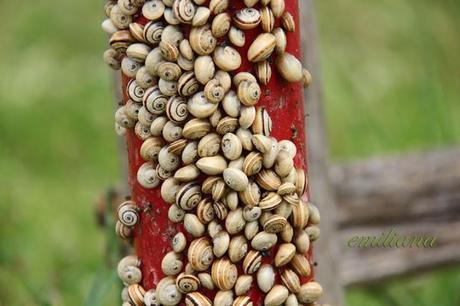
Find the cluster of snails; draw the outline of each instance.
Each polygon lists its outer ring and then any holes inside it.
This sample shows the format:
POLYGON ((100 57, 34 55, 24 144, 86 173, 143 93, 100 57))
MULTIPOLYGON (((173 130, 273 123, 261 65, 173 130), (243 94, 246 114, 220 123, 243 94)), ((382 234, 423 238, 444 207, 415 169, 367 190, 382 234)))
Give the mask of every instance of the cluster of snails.
MULTIPOLYGON (((310 276, 310 263, 305 255, 312 241, 318 239, 320 215, 316 206, 302 199, 307 183, 305 171, 293 165, 298 148, 289 140, 279 141, 271 136, 272 121, 266 109, 257 105, 262 93, 261 85, 267 85, 272 77, 271 64, 272 60, 279 74, 288 82, 302 82, 306 87, 312 78, 296 57, 286 52, 286 31, 295 31, 294 17, 285 10, 284 0, 243 0, 246 6, 231 16, 228 12, 229 0, 109 0, 104 8, 108 18, 102 23, 102 29, 110 35, 110 48, 104 54, 104 61, 113 69, 120 70, 130 79, 126 87, 127 102, 115 112, 116 130, 121 136, 130 128, 143 142, 139 152, 145 162, 137 171, 137 182, 146 189, 161 188, 162 199, 170 205, 168 216, 171 222, 182 223, 187 234, 180 232, 172 239, 172 250, 163 257, 161 268, 164 276, 155 288, 146 292, 140 284, 142 277, 139 258, 131 254, 121 260, 118 267, 119 276, 126 286, 122 293, 125 306, 177 305, 184 299, 187 306, 253 306, 248 294, 254 282, 265 293, 264 306, 315 305, 322 294, 321 286, 313 281, 302 284, 300 278, 310 276), (248 60, 254 63, 254 75, 250 72, 236 72, 243 62, 237 48, 246 44, 245 31, 259 27, 264 31, 251 44, 247 53, 248 60), (276 249, 273 265, 262 263, 262 257, 276 249), (201 288, 218 291, 213 301, 200 292, 201 288), (276 18, 281 18, 281 27, 275 27, 276 18), (237 264, 242 267, 243 275, 238 275, 237 264), (274 284, 278 274, 281 284, 274 284)), ((139 219, 138 207, 133 201, 125 201, 118 209, 117 234, 129 240, 139 219)))

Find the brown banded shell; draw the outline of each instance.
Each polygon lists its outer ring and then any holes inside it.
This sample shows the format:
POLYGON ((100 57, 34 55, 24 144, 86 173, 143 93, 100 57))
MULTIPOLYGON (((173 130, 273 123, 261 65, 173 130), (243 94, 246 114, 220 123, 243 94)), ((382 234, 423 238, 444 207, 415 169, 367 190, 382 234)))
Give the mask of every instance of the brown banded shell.
POLYGON ((121 238, 125 240, 128 240, 132 238, 134 234, 134 228, 127 226, 123 224, 119 221, 117 221, 116 224, 115 231, 117 235, 121 238))
POLYGON ((213 35, 209 25, 198 27, 193 27, 190 33, 189 38, 190 44, 192 48, 197 54, 202 55, 208 55, 212 53, 216 47, 217 43, 217 39, 213 35))
MULTIPOLYGON (((261 171, 262 167, 262 156, 260 153, 256 152, 250 152, 246 157, 244 161, 242 170, 247 176, 251 176, 257 174, 261 171)), ((266 189, 262 184, 261 186, 266 189)))
POLYGON ((277 193, 282 196, 294 193, 296 190, 296 188, 294 184, 289 182, 285 182, 287 183, 283 183, 278 189, 277 193))
POLYGON ((157 187, 160 183, 155 167, 152 162, 146 162, 138 169, 137 174, 137 180, 139 184, 143 187, 147 189, 151 189, 157 187))
POLYGON ((195 6, 191 0, 175 0, 173 4, 173 9, 176 16, 182 23, 192 23, 192 20, 195 14, 196 10, 195 6))
POLYGON ((220 199, 214 200, 217 201, 213 204, 213 208, 216 216, 219 220, 223 220, 227 217, 228 213, 228 209, 227 208, 223 203, 218 201, 220 199))
POLYGON ((173 172, 165 169, 161 167, 162 166, 158 164, 156 168, 157 176, 160 180, 165 180, 169 178, 173 175, 173 172))
POLYGON ((256 175, 256 181, 259 185, 259 186, 268 191, 277 191, 278 189, 281 185, 281 180, 279 177, 273 170, 263 169, 256 175))
POLYGON ((196 214, 201 223, 206 224, 207 224, 213 220, 215 216, 215 214, 212 201, 208 199, 204 199, 198 204, 196 214))
POLYGON ((248 251, 248 246, 246 238, 242 235, 238 235, 240 236, 235 236, 231 239, 228 250, 228 255, 230 260, 234 263, 236 263, 242 260, 246 255, 248 251))
POLYGON ((221 179, 219 176, 209 176, 203 181, 202 186, 202 192, 206 194, 211 194, 214 184, 221 179))
POLYGON ((182 269, 183 265, 181 258, 181 256, 173 251, 172 251, 170 252, 169 252, 163 257, 161 265, 162 272, 166 275, 175 275, 179 274, 182 269))
POLYGON ((130 44, 135 42, 135 40, 132 36, 130 32, 126 30, 121 30, 112 34, 112 35, 109 41, 111 47, 118 52, 122 54, 126 52, 126 50, 130 44))
POLYGON ((218 257, 222 257, 227 252, 229 245, 230 241, 230 237, 228 233, 225 231, 219 231, 213 238, 213 251, 215 256, 218 257))
POLYGON ((296 205, 298 204, 300 200, 299 196, 295 193, 291 193, 293 194, 284 195, 283 198, 284 201, 292 205, 296 205))
POLYGON ((238 127, 238 120, 235 118, 231 118, 233 117, 226 116, 219 121, 216 127, 216 132, 222 135, 223 135, 227 133, 233 133, 238 127))
POLYGON ((198 292, 191 292, 193 293, 188 293, 185 298, 185 305, 188 306, 213 306, 213 305, 210 299, 204 295, 198 292))
POLYGON ((258 251, 254 250, 250 250, 246 256, 243 262, 243 270, 245 274, 252 274, 256 272, 259 268, 261 264, 262 259, 262 255, 258 251))
POLYGON ((267 59, 273 52, 276 44, 274 35, 270 33, 262 33, 255 39, 251 45, 248 50, 247 56, 249 61, 254 62, 259 62, 267 59))
POLYGON ((143 101, 143 98, 145 91, 142 87, 139 86, 135 80, 130 80, 128 83, 126 91, 128 96, 133 102, 140 103, 143 101))
POLYGON ((235 27, 231 27, 228 34, 229 39, 232 44, 238 47, 242 47, 245 45, 246 39, 245 33, 241 30, 235 27))
POLYGON ((300 290, 300 280, 297 274, 293 271, 289 269, 286 269, 281 275, 281 280, 284 285, 288 288, 291 293, 297 294, 300 290))
POLYGON ((295 229, 302 229, 306 227, 308 222, 309 216, 309 212, 308 207, 306 203, 300 200, 298 204, 293 206, 293 209, 291 217, 292 225, 295 229))
POLYGON ((214 17, 213 22, 212 20, 211 30, 213 34, 216 38, 220 38, 225 36, 229 31, 231 26, 231 18, 229 14, 227 13, 220 13, 214 17))
POLYGON ((228 168, 223 171, 223 178, 226 184, 232 189, 236 191, 243 191, 247 188, 248 182, 248 178, 244 172, 238 169, 234 168, 228 168))
POLYGON ((295 180, 296 191, 299 196, 302 196, 305 190, 307 182, 307 179, 305 171, 302 169, 296 169, 296 182, 295 180))
POLYGON ((143 34, 144 30, 144 26, 138 23, 134 22, 130 24, 129 27, 130 32, 135 39, 140 42, 144 42, 144 38, 143 34))
POLYGON ((194 60, 188 60, 185 58, 180 54, 177 60, 177 64, 185 71, 192 71, 194 67, 194 60))
POLYGON ((204 271, 210 266, 213 261, 214 256, 213 255, 212 248, 209 241, 207 237, 203 237, 192 241, 188 249, 188 260, 192 267, 197 271, 204 271))
POLYGON ((303 69, 302 65, 296 57, 289 53, 284 53, 276 57, 275 64, 278 71, 283 78, 287 81, 292 83, 301 81, 303 77, 302 71, 303 69))
POLYGON ((186 139, 179 139, 171 143, 167 146, 168 150, 168 152, 174 154, 179 155, 183 152, 182 151, 186 146, 188 142, 186 139))
POLYGON ((272 71, 270 65, 268 61, 261 61, 256 64, 256 73, 257 77, 259 80, 263 85, 267 85, 270 81, 272 75, 272 71))
POLYGON ((200 187, 199 183, 194 182, 190 182, 182 186, 178 191, 176 197, 176 204, 180 206, 182 209, 187 210, 191 210, 197 206, 198 205, 202 198, 200 187))
POLYGON ((211 79, 205 86, 204 91, 206 98, 211 102, 216 104, 223 100, 225 96, 225 90, 224 88, 217 79, 211 79))
POLYGON ((257 107, 256 110, 256 116, 254 121, 252 125, 252 130, 254 134, 262 134, 269 137, 272 129, 272 121, 268 113, 264 107, 257 107))
POLYGON ((285 30, 290 32, 294 32, 295 30, 295 24, 294 17, 288 12, 284 12, 281 18, 282 25, 285 30))
POLYGON ((217 287, 222 290, 229 290, 233 288, 236 282, 238 275, 237 267, 233 264, 226 258, 217 259, 212 265, 211 275, 214 282, 217 287))
POLYGON ((176 285, 179 291, 185 294, 188 293, 192 292, 197 291, 201 284, 200 285, 200 280, 195 276, 191 274, 188 274, 182 273, 177 276, 176 281, 176 285))
POLYGON ((257 284, 259 288, 262 292, 267 293, 272 289, 275 283, 275 272, 271 264, 265 264, 261 266, 257 272, 257 284))
POLYGON ((231 236, 240 232, 244 229, 246 222, 243 217, 242 209, 240 207, 239 209, 232 211, 229 212, 227 217, 225 221, 225 227, 227 231, 231 236))
POLYGON ((261 25, 264 32, 268 32, 268 33, 272 32, 274 27, 275 21, 275 19, 272 10, 268 7, 266 6, 262 8, 260 12, 261 14, 261 25))
POLYGON ((275 256, 275 265, 278 267, 283 266, 289 263, 292 259, 296 253, 296 246, 290 243, 285 243, 280 245, 278 250, 275 256))
POLYGON ((238 72, 233 78, 233 83, 235 87, 238 87, 241 82, 246 81, 253 82, 257 82, 257 81, 256 77, 249 72, 238 72))
POLYGON ((211 130, 211 126, 208 121, 203 120, 198 118, 194 118, 187 122, 184 127, 182 133, 183 137, 187 139, 197 139, 201 138, 207 134, 211 130))
POLYGON ((297 295, 297 297, 300 303, 313 303, 315 302, 322 296, 323 290, 320 284, 316 282, 309 282, 302 285, 297 295))
POLYGON ((282 231, 287 224, 287 219, 282 216, 275 214, 269 218, 268 219, 264 224, 264 230, 269 233, 278 233, 282 231))
POLYGON ((142 306, 144 305, 143 300, 144 302, 144 297, 145 291, 143 287, 138 284, 133 284, 128 287, 128 296, 130 301, 133 306, 142 306))
POLYGON ((264 305, 267 306, 278 306, 283 304, 286 300, 289 294, 289 292, 287 288, 282 285, 275 285, 268 293, 265 297, 264 301, 264 305))
POLYGON ((254 206, 258 205, 260 201, 261 193, 258 185, 254 182, 250 182, 245 190, 241 192, 239 192, 239 196, 242 202, 246 205, 250 206, 254 206))
POLYGON ((199 84, 193 72, 186 72, 181 75, 178 81, 178 92, 181 96, 188 97, 196 93, 199 89, 199 84))
POLYGON ((142 14, 146 19, 151 20, 157 20, 161 18, 162 17, 165 10, 165 6, 162 1, 158 0, 151 0, 153 1, 148 1, 143 5, 142 10, 142 14))
POLYGON ((179 96, 174 96, 169 99, 167 104, 166 107, 166 113, 168 118, 173 122, 177 124, 184 122, 187 118, 188 114, 187 106, 186 102, 184 98, 179 96))
POLYGON ((169 306, 173 306, 178 304, 182 298, 181 292, 177 289, 174 278, 170 276, 164 278, 158 283, 156 289, 158 302, 162 305, 169 306))
POLYGON ((163 31, 165 27, 163 23, 161 22, 157 22, 151 21, 144 26, 143 31, 143 40, 153 45, 156 45, 160 43, 163 31))
POLYGON ((240 55, 238 51, 232 47, 228 46, 224 47, 218 46, 215 50, 213 55, 213 59, 216 65, 217 66, 224 71, 233 71, 237 69, 241 66, 242 60, 240 55))
POLYGON ((233 303, 232 306, 253 306, 253 302, 251 300, 249 296, 244 296, 244 295, 242 296, 238 296, 233 303))
POLYGON ((274 246, 276 244, 277 240, 277 236, 274 234, 268 233, 264 231, 260 232, 253 238, 251 242, 251 246, 256 250, 260 251, 264 251, 268 250, 274 246))
POLYGON ((237 93, 237 95, 242 104, 246 106, 254 106, 260 100, 261 96, 261 89, 257 82, 246 81, 242 81, 238 86, 237 93))
POLYGON ((271 10, 272 10, 274 15, 276 18, 280 18, 284 12, 285 10, 285 0, 271 0, 270 3, 271 10))
POLYGON ((233 20, 235 24, 239 29, 246 30, 253 29, 257 27, 261 21, 261 15, 259 11, 253 8, 245 8, 236 12, 236 13, 233 20))
POLYGON ((238 277, 234 290, 235 290, 235 294, 239 296, 246 294, 252 286, 253 278, 251 275, 240 275, 242 276, 238 277))
POLYGON ((176 62, 179 56, 179 51, 177 46, 173 43, 169 41, 161 41, 159 45, 163 58, 169 61, 176 62))
POLYGON ((122 223, 127 226, 132 226, 136 225, 139 221, 139 215, 138 213, 136 204, 132 201, 125 201, 118 207, 117 212, 118 220, 122 223))
POLYGON ((163 79, 169 81, 174 81, 178 80, 181 75, 181 69, 177 64, 170 62, 164 62, 160 64, 159 63, 157 70, 158 76, 163 79))
POLYGON ((305 277, 309 276, 311 272, 310 264, 308 260, 303 254, 297 253, 296 253, 290 262, 291 265, 294 271, 298 274, 305 277))

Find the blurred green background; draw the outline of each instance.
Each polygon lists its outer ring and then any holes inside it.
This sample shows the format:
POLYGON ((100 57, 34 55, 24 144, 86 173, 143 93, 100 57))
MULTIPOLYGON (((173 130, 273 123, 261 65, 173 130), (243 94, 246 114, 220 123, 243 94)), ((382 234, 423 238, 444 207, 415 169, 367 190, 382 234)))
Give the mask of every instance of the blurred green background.
MULTIPOLYGON (((119 290, 114 271, 106 268, 103 260, 105 244, 103 233, 96 227, 92 205, 103 190, 118 180, 119 174, 115 134, 113 130, 113 109, 110 74, 100 57, 106 46, 106 38, 99 26, 102 19, 102 1, 73 1, 41 0, 24 2, 1 1, 0 6, 2 47, 0 51, 0 269, 0 305, 113 305, 118 303, 119 290)), ((333 159, 345 160, 395 152, 433 148, 460 142, 460 2, 455 0, 379 1, 354 0, 350 1, 317 1, 329 136, 333 159)), ((448 269, 370 288, 350 290, 347 295, 348 305, 382 306, 387 305, 422 306, 426 305, 449 306, 459 305, 460 269, 448 269)))

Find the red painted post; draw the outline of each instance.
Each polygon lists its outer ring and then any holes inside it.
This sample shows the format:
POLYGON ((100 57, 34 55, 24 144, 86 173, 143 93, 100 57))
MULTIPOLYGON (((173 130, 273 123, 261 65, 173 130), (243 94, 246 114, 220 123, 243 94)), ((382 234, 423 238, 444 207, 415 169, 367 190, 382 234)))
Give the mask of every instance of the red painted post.
MULTIPOLYGON (((154 189, 145 189, 137 182, 136 175, 139 168, 144 162, 139 153, 142 141, 135 135, 133 129, 128 129, 127 136, 129 167, 129 183, 133 201, 140 207, 140 224, 136 227, 135 236, 135 249, 142 262, 143 286, 146 290, 154 288, 164 275, 161 270, 161 262, 165 254, 171 250, 171 241, 173 237, 182 226, 172 223, 168 219, 168 210, 170 206, 162 200, 159 187, 154 189)), ((297 146, 297 155, 295 159, 295 166, 307 170, 307 149, 305 141, 304 121, 306 117, 304 111, 302 83, 288 83, 279 76, 273 64, 273 74, 270 83, 266 86, 261 85, 262 89, 262 97, 256 106, 265 106, 269 113, 273 122, 273 127, 271 135, 279 140, 288 139, 294 142, 297 146)), ((300 31, 298 5, 298 0, 287 0, 285 9, 294 16, 296 27, 296 32, 287 32, 287 51, 299 58, 301 57, 300 42, 300 31)), ((246 37, 246 45, 242 48, 237 48, 242 56, 243 63, 239 71, 248 71, 253 72, 253 64, 248 61, 246 56, 248 48, 253 39, 262 31, 259 27, 253 30, 245 31, 246 37)), ((249 294, 254 305, 263 305, 264 294, 254 285, 249 294)), ((231 11, 234 12, 244 6, 243 1, 231 1, 231 11)), ((124 75, 122 83, 125 103, 127 101, 126 86, 129 79, 124 75)), ((276 249, 263 258, 263 262, 272 262, 276 249)), ((303 283, 313 278, 313 273, 307 278, 302 278, 303 283)), ((308 256, 313 268, 310 248, 308 256)), ((145 19, 139 18, 138 23, 145 23, 145 19)), ((212 299, 214 293, 208 292, 208 296, 212 299)), ((305 200, 308 195, 304 195, 305 200)))

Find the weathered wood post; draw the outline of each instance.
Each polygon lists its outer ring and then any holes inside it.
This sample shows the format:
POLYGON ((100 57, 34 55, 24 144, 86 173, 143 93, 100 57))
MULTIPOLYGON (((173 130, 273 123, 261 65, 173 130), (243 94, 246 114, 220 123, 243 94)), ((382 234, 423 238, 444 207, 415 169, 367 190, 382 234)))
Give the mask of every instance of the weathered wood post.
MULTIPOLYGON (((163 200, 160 188, 155 182, 155 175, 150 179, 152 187, 146 189, 146 183, 139 183, 139 169, 146 164, 145 155, 140 154, 144 140, 153 135, 143 135, 142 125, 138 130, 139 121, 134 129, 132 124, 126 124, 126 138, 129 164, 128 179, 132 201, 137 206, 139 221, 134 230, 134 242, 136 253, 140 260, 140 268, 142 272, 141 286, 147 290, 156 288, 158 284, 165 276, 162 262, 165 255, 172 250, 171 243, 175 235, 179 232, 191 232, 180 222, 174 223, 170 221, 170 211, 171 203, 167 203, 163 200)), ((296 188, 297 193, 302 197, 302 202, 297 199, 296 192, 290 192, 291 201, 295 202, 291 219, 297 219, 291 222, 294 227, 294 234, 296 238, 305 227, 308 216, 308 191, 302 193, 305 187, 301 169, 307 172, 307 152, 303 92, 301 78, 293 82, 286 82, 276 68, 274 63, 276 55, 267 63, 273 69, 271 77, 267 85, 261 85, 261 90, 257 93, 257 111, 252 130, 256 134, 255 122, 259 120, 262 125, 261 133, 275 138, 279 141, 285 139, 290 140, 297 147, 292 157, 295 168, 291 168, 291 178, 280 175, 275 181, 279 180, 278 184, 291 181, 296 188), (267 120, 267 115, 272 118, 267 120)), ((281 11, 280 18, 282 14, 285 25, 279 18, 274 25, 285 28, 287 44, 285 51, 298 58, 302 56, 300 39, 299 6, 298 1, 283 1, 273 0, 272 9, 281 11), (295 31, 288 31, 291 26, 295 26, 295 31), (293 25, 288 24, 292 21, 293 25)), ((143 27, 150 21, 143 16, 135 14, 126 17, 133 19, 129 28, 130 32, 118 29, 111 37, 111 46, 123 57, 127 47, 138 41, 145 40, 146 33, 144 29, 143 35, 138 35, 137 30, 143 27)), ((240 72, 250 72, 255 74, 255 64, 248 59, 247 54, 252 42, 265 31, 260 27, 251 27, 244 29, 246 42, 242 48, 230 43, 226 37, 219 39, 218 45, 232 45, 241 56, 241 64, 235 69, 230 72, 232 76, 240 72)), ((306 254, 296 253, 296 263, 291 263, 292 267, 300 276, 300 284, 311 282, 314 276, 313 270, 312 247, 310 247, 306 254)), ((261 264, 273 264, 279 247, 283 243, 291 242, 292 234, 286 233, 286 238, 278 238, 277 244, 272 248, 260 249, 261 264)), ((128 76, 125 72, 122 76, 122 83, 123 101, 133 107, 133 95, 137 94, 132 86, 132 80, 136 79, 136 75, 128 76)), ((308 301, 314 302, 322 292, 321 288, 312 283, 311 287, 304 289, 297 295, 305 304, 308 295, 308 301)), ((246 294, 254 305, 263 305, 266 294, 254 285, 249 290, 246 294)), ((258 1, 231 1, 226 12, 233 17, 244 8, 246 3, 258 1)), ((281 196, 276 193, 277 188, 265 187, 265 192, 261 194, 262 199, 270 195, 269 190, 275 198, 282 200, 281 196)), ((214 290, 200 289, 200 292, 212 300, 218 288, 225 290, 217 284, 214 290)), ((128 292, 132 303, 137 304, 135 294, 144 292, 136 287, 128 292)), ((275 282, 281 285, 282 281, 280 276, 286 267, 275 268, 275 282)), ((247 18, 251 19, 253 13, 260 14, 261 4, 257 3, 254 9, 247 11, 247 18)), ((182 12, 176 3, 182 2, 191 4, 191 0, 177 1, 170 1, 176 14, 182 12)), ((244 274, 243 261, 235 261, 239 275, 244 274)), ((187 39, 190 29, 190 25, 179 26, 187 39)), ((234 78, 232 89, 238 92, 238 97, 242 100, 240 96, 241 86, 237 86, 234 78)), ((168 47, 163 46, 165 50, 160 45, 163 57, 167 57, 168 47)), ((194 179, 201 180, 208 178, 210 173, 202 173, 200 177, 194 179)), ((262 14, 262 22, 268 23, 268 27, 272 27, 270 17, 264 21, 262 14)), ((227 224, 216 217, 213 218, 225 228, 227 224)), ((193 234, 186 234, 188 243, 193 240, 193 234)), ((132 56, 138 56, 144 60, 147 55, 136 53, 132 56)), ((123 126, 124 114, 118 113, 122 118, 118 123, 123 126)), ((165 118, 172 119, 168 108, 165 118)), ((187 263, 187 252, 182 258, 183 262, 187 263)), ((294 65, 295 69, 286 73, 296 73, 298 67, 294 65)), ((109 15, 111 20, 115 18, 113 13, 113 9, 109 15)), ((185 142, 192 141, 184 134, 185 142)), ((157 166, 153 159, 147 162, 157 166)), ((248 240, 249 250, 254 246, 248 240)), ((171 147, 167 144, 164 148, 169 151, 171 147)), ((248 301, 240 300, 245 305, 249 305, 248 301)), ((204 1, 194 1, 206 6, 204 1)), ((266 218, 270 217, 272 213, 265 213, 266 218)), ((230 187, 232 182, 224 181, 230 187)), ((146 109, 146 102, 143 98, 144 107, 146 109)), ((227 208, 234 211, 237 207, 227 208)), ((129 112, 126 105, 124 112, 129 112)), ((220 135, 226 134, 216 130, 220 135)), ((218 60, 214 53, 214 61, 218 60)), ((116 55, 108 60, 116 59, 116 55)), ((152 119, 159 117, 154 114, 152 119)), ((215 196, 214 191, 212 195, 216 202, 215 196)), ((231 122, 232 116, 227 117, 231 122)), ((264 48, 261 52, 268 52, 264 48)), ((253 106, 243 103, 247 107, 253 106)), ((273 205, 280 205, 280 201, 273 205)), ((292 292, 298 290, 290 288, 292 292)), ((202 172, 207 172, 199 167, 202 172)), ((156 173, 153 168, 151 173, 156 173)), ((216 63, 221 69, 225 69, 216 63)), ((210 2, 215 4, 216 0, 210 2)), ((139 61, 137 57, 134 62, 139 61)), ((232 191, 226 187, 228 192, 232 191)), ((261 22, 260 17, 257 23, 261 22)), ((249 153, 245 151, 243 155, 249 153)), ((209 273, 211 269, 206 269, 209 273)))

